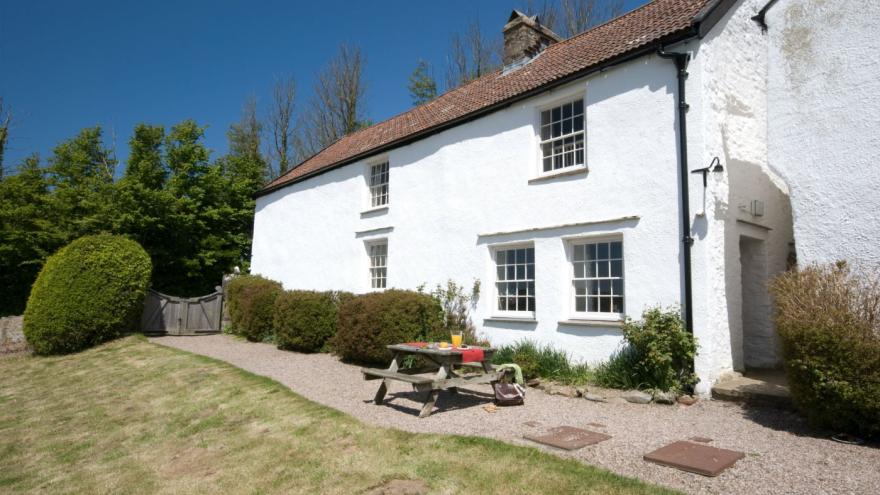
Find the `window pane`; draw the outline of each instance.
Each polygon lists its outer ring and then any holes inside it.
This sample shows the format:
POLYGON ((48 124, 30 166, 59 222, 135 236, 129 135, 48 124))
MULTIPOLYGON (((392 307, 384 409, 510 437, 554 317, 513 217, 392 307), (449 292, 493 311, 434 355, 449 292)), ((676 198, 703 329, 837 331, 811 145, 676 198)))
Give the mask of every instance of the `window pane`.
POLYGON ((582 263, 574 263, 574 274, 575 278, 584 278, 585 274, 585 265, 582 263))
POLYGON ((562 130, 563 134, 568 134, 572 132, 572 121, 573 120, 569 119, 568 120, 564 120, 562 123, 562 130))
POLYGON ((622 258, 622 242, 611 242, 610 245, 610 250, 611 258, 622 258))
POLYGON ((607 243, 601 243, 597 245, 597 258, 600 259, 608 259, 609 251, 609 247, 607 243))
POLYGON ((526 311, 528 306, 526 297, 517 297, 518 301, 517 308, 518 311, 526 311))
POLYGON ((581 296, 586 295, 586 288, 587 282, 585 281, 576 281, 574 282, 575 294, 577 296, 581 296))
POLYGON ((580 312, 585 312, 586 310, 586 298, 582 297, 576 297, 575 302, 575 311, 580 312))
POLYGON ((543 169, 545 172, 553 170, 552 169, 552 158, 544 158, 543 161, 543 169))
POLYGON ((582 114, 583 112, 583 101, 584 100, 580 99, 573 102, 574 113, 575 115, 582 114))
POLYGON ((591 312, 598 312, 599 305, 597 297, 588 297, 588 311, 591 312))
POLYGON ((526 250, 524 249, 517 249, 516 252, 516 262, 519 263, 525 263, 526 259, 526 250))
POLYGON ((506 311, 507 309, 506 298, 502 297, 498 297, 498 309, 502 311, 506 311))
POLYGON ((583 261, 585 258, 585 246, 583 245, 575 245, 573 251, 573 259, 576 261, 583 261))
POLYGON ((587 246, 587 259, 590 260, 595 260, 596 258, 596 253, 597 251, 596 244, 591 244, 587 246))
POLYGON ((611 293, 611 281, 609 280, 600 280, 599 283, 599 294, 602 295, 610 295, 611 293))
POLYGON ((608 277, 609 275, 609 266, 608 262, 604 261, 601 261, 597 263, 598 267, 598 276, 601 277, 608 277))
POLYGON ((530 248, 526 249, 526 261, 529 263, 534 263, 534 248, 530 248))
POLYGON ((541 112, 541 123, 542 125, 546 125, 550 123, 550 110, 541 112))
POLYGON ((588 295, 598 295, 599 291, 599 281, 597 280, 590 280, 587 285, 588 295))
POLYGON ((552 136, 554 137, 558 137, 562 135, 561 131, 562 127, 561 122, 555 122, 557 123, 552 124, 552 136))
POLYGON ((508 265, 507 268, 506 280, 514 280, 515 278, 515 265, 508 265))
POLYGON ((527 278, 531 280, 535 279, 535 269, 533 264, 529 264, 528 266, 527 264, 527 278))
POLYGON ((587 276, 590 277, 596 277, 598 276, 597 269, 597 263, 595 262, 588 262, 587 265, 588 269, 588 273, 587 276))
POLYGON ((573 119, 573 127, 574 131, 582 131, 584 127, 583 126, 583 118, 582 116, 578 116, 573 119))
POLYGON ((498 251, 496 254, 496 262, 498 265, 502 265, 506 263, 506 251, 498 251))
POLYGON ((527 311, 535 311, 535 298, 533 297, 529 297, 527 301, 528 301, 528 304, 527 311))
POLYGON ((552 121, 555 122, 559 121, 561 118, 561 107, 557 107, 552 109, 552 121))
POLYGON ((619 313, 623 313, 623 298, 621 297, 615 297, 613 298, 612 299, 612 312, 619 313))
POLYGON ((616 261, 611 261, 611 276, 614 277, 622 277, 622 261, 620 260, 614 260, 616 261))
POLYGON ((599 311, 602 312, 611 312, 611 299, 606 297, 604 297, 600 299, 600 307, 599 311))
POLYGON ((551 138, 551 129, 550 125, 545 125, 541 127, 541 138, 542 140, 546 140, 551 138))
POLYGON ((498 266, 496 270, 497 270, 497 274, 496 276, 498 280, 504 280, 505 270, 506 269, 502 266, 498 266))
POLYGON ((572 105, 570 104, 566 104, 561 107, 562 109, 562 117, 563 119, 567 119, 571 117, 572 113, 572 105))
POLYGON ((523 265, 516 265, 516 278, 517 280, 521 280, 526 278, 525 267, 524 263, 523 265))
POLYGON ((612 291, 613 295, 623 295, 623 281, 621 280, 612 280, 612 291))

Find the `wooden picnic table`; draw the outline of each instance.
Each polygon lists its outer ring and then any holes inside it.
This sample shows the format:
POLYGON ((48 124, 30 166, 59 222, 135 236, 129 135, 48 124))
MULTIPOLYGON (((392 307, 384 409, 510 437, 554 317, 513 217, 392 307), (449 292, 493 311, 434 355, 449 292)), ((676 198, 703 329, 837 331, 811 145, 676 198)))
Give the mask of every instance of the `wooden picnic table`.
POLYGON ((458 348, 441 349, 400 344, 386 346, 394 354, 391 363, 387 369, 361 368, 365 380, 382 380, 374 400, 375 405, 381 405, 387 392, 390 381, 394 380, 411 384, 414 390, 427 392, 427 396, 419 416, 423 418, 430 415, 441 390, 448 390, 452 393, 457 393, 457 387, 478 384, 487 384, 499 380, 503 374, 490 363, 495 350, 491 348, 483 348, 483 361, 463 363, 463 350, 458 348), (401 369, 403 359, 408 356, 417 356, 425 365, 418 367, 401 369), (461 374, 462 368, 479 373, 465 375, 461 374), (434 376, 424 376, 432 372, 434 376))

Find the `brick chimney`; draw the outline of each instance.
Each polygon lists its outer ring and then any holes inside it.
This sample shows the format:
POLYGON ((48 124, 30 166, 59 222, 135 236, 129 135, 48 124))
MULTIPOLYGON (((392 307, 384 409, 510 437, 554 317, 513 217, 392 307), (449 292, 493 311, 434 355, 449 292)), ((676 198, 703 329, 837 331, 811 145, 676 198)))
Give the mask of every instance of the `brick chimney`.
POLYGON ((527 62, 536 56, 546 47, 561 40, 559 36, 547 27, 541 25, 537 16, 530 17, 514 9, 507 23, 503 29, 504 47, 503 62, 504 70, 513 69, 527 62))

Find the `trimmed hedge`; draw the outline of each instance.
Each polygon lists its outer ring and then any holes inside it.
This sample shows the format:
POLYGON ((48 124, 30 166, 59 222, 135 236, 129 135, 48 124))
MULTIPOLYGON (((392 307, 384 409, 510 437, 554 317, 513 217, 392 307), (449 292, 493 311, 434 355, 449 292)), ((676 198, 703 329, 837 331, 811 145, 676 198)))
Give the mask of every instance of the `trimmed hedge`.
POLYGON ((150 257, 137 242, 118 236, 105 234, 81 237, 49 257, 33 285, 24 315, 24 334, 36 353, 43 355, 76 352, 117 337, 125 333, 138 330, 139 320, 143 310, 143 302, 150 280, 152 268, 150 257))
POLYGON ((256 275, 239 275, 230 280, 226 288, 228 308, 231 322, 231 332, 244 337, 250 341, 262 342, 270 339, 274 336, 273 323, 274 304, 277 297, 283 290, 280 283, 256 275))
POLYGON ((336 333, 338 309, 341 303, 354 297, 351 293, 339 292, 290 291, 285 291, 279 295, 275 301, 273 317, 276 344, 279 349, 303 352, 317 352, 322 351, 327 343, 336 333))
POLYGON ((814 426, 870 437, 880 437, 880 279, 861 274, 853 274, 844 262, 836 265, 815 266, 782 274, 773 281, 771 288, 776 304, 776 326, 781 341, 783 358, 794 403, 814 426))
POLYGON ((364 363, 388 364, 392 354, 386 349, 386 345, 419 340, 449 340, 450 337, 444 329, 444 313, 441 304, 434 298, 429 295, 417 292, 391 289, 383 292, 376 292, 354 297, 342 304, 338 315, 337 332, 332 341, 336 353, 345 360, 364 363))

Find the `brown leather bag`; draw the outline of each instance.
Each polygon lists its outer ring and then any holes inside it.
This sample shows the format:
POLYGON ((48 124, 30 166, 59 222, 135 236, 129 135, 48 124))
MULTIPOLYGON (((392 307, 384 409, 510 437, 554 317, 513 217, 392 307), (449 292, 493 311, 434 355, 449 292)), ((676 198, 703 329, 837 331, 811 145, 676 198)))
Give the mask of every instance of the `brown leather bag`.
POLYGON ((516 383, 492 382, 495 396, 495 404, 499 406, 508 406, 523 405, 524 401, 525 389, 516 383))

